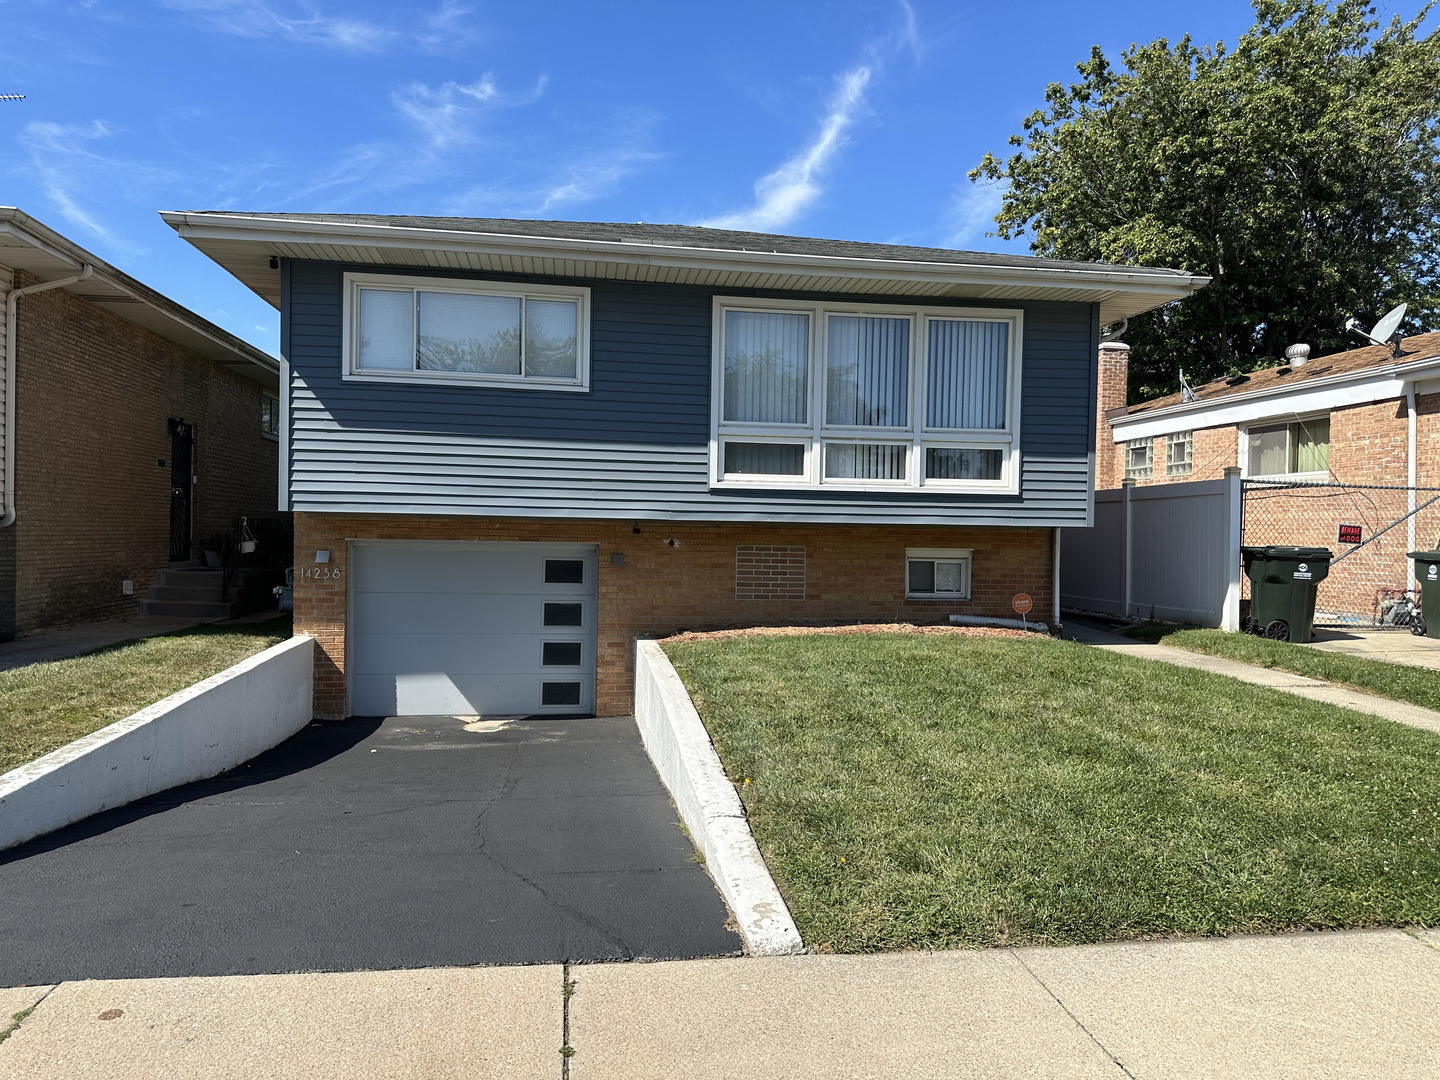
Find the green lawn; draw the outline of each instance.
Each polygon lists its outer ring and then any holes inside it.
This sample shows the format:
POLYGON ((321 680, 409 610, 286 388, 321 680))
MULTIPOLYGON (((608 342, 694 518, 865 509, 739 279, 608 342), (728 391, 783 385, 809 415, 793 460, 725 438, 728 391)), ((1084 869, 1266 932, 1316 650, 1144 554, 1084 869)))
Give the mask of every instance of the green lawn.
POLYGON ((1343 685, 1366 692, 1440 711, 1440 671, 1327 651, 1250 635, 1207 629, 1147 625, 1126 630, 1128 636, 1200 653, 1232 659, 1258 666, 1278 669, 1343 685))
POLYGON ((291 636, 289 615, 265 622, 239 625, 210 624, 173 634, 118 644, 79 657, 24 666, 0 673, 0 772, 10 770, 107 725, 291 636))
POLYGON ((747 808, 754 834, 808 944, 840 952, 1095 941, 1161 935, 1440 923, 1440 739, 1429 733, 1212 675, 1057 641, 875 635, 736 639, 667 644, 747 808))

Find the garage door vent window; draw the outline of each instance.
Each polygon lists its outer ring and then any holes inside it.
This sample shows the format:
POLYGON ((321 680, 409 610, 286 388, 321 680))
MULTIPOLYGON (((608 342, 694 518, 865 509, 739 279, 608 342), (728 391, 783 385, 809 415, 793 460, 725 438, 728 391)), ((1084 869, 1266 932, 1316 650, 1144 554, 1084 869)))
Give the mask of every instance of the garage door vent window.
POLYGON ((572 626, 577 627, 583 625, 583 605, 579 603, 559 603, 545 602, 544 607, 544 625, 548 627, 561 626, 572 626))
POLYGON ((542 686, 541 705, 546 706, 579 705, 581 700, 581 684, 577 682, 544 682, 542 686))
POLYGON ((544 580, 546 584, 582 584, 584 577, 584 560, 565 560, 545 559, 544 580))
POLYGON ((544 642, 542 652, 542 666, 580 666, 582 659, 582 644, 578 642, 544 642))

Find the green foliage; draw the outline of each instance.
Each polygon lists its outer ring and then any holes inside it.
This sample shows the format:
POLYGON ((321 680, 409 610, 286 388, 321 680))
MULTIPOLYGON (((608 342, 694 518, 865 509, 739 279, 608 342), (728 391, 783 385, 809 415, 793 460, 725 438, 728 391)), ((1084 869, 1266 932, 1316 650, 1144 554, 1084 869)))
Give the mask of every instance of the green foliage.
POLYGON ((744 803, 754 836, 807 944, 826 952, 1066 943, 1152 936, 1420 924, 1440 921, 1440 739, 1433 734, 1231 679, 1059 641, 904 635, 803 635, 667 645, 744 803))
POLYGON ((1078 67, 1079 83, 1047 86, 1045 107, 1033 112, 1010 142, 1019 149, 1004 162, 989 153, 969 178, 1006 185, 996 234, 1007 239, 1030 235, 1033 251, 1053 257, 1172 267, 1212 276, 1212 284, 1191 298, 1132 320, 1125 338, 1131 345, 1131 401, 1177 390, 1179 365, 1194 382, 1276 364, 1287 344, 1306 340, 1318 355, 1360 344, 1342 329, 1351 314, 1368 325, 1396 302, 1410 303, 1409 333, 1440 327, 1440 247, 1440 32, 1421 33, 1429 5, 1412 21, 1394 18, 1383 28, 1363 0, 1254 0, 1257 21, 1233 49, 1160 39, 1122 52, 1123 71, 1112 67, 1097 45, 1078 67))

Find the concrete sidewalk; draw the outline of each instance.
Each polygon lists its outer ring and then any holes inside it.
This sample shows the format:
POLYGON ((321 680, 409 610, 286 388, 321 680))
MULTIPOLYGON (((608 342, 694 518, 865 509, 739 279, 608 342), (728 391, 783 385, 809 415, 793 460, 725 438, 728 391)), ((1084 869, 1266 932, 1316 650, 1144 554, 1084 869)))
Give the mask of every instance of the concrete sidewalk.
POLYGON ((1144 643, 1079 622, 1065 623, 1063 636, 1067 639, 1113 652, 1205 671, 1234 678, 1244 682, 1351 709, 1400 723, 1440 733, 1440 713, 1407 703, 1347 689, 1319 680, 1276 669, 1260 667, 1225 658, 1217 657, 1163 645, 1144 643))
POLYGON ((1440 640, 1416 636, 1405 630, 1383 630, 1316 628, 1306 646, 1315 650, 1340 653, 1387 662, 1440 670, 1440 640))
POLYGON ((1440 1045, 1432 1021, 1440 1010, 1440 933, 1382 930, 972 952, 834 956, 118 981, 0 990, 0 1009, 5 1015, 35 1006, 0 1048, 0 1077, 189 1080, 193 1078, 529 1078, 599 1080, 864 1077, 871 1078, 1095 1078, 1169 1080, 1179 1077, 1416 1079, 1440 1076, 1440 1045))

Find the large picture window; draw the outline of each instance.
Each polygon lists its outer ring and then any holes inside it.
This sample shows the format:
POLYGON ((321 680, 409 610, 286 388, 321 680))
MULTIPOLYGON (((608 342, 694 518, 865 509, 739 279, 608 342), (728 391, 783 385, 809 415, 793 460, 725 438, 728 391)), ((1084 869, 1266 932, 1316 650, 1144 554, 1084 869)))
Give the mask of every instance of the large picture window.
POLYGON ((1020 368, 1021 313, 1015 311, 877 306, 858 309, 806 302, 716 299, 715 306, 715 413, 711 479, 715 484, 835 486, 886 489, 1016 489, 1020 368))
POLYGON ((346 277, 345 320, 348 331, 345 365, 348 378, 393 380, 410 379, 457 384, 486 383, 505 387, 584 390, 588 380, 588 290, 581 288, 501 284, 441 278, 402 278, 356 274, 346 277))

